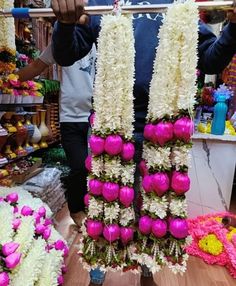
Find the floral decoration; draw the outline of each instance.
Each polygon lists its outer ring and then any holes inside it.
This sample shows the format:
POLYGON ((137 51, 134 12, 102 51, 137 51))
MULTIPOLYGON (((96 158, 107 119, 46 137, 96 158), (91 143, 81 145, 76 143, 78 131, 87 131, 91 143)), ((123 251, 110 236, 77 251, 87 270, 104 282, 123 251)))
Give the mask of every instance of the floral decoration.
POLYGON ((51 217, 52 213, 48 206, 39 199, 35 199, 26 191, 19 188, 2 188, 0 192, 0 270, 0 285, 24 286, 39 285, 50 286, 55 285, 62 285, 63 281, 62 275, 65 268, 64 259, 68 253, 68 248, 66 243, 62 237, 56 231, 53 227, 51 217))
POLYGON ((197 89, 196 80, 198 29, 198 13, 196 4, 192 0, 182 3, 178 0, 169 8, 159 32, 159 45, 157 49, 150 89, 147 122, 144 131, 145 140, 143 150, 143 160, 141 166, 143 192, 142 199, 141 216, 139 220, 139 242, 136 256, 139 262, 147 266, 152 273, 159 271, 163 265, 167 265, 173 273, 185 273, 188 257, 185 248, 188 242, 187 209, 185 194, 190 189, 190 181, 188 173, 191 143, 191 137, 193 130, 192 113, 197 89))
POLYGON ((129 270, 137 267, 132 258, 133 249, 134 223, 135 216, 133 207, 134 193, 133 187, 135 167, 133 163, 134 145, 132 141, 134 116, 133 105, 134 61, 134 43, 132 25, 132 18, 121 15, 108 15, 101 18, 101 30, 98 42, 97 75, 95 80, 94 101, 94 115, 90 117, 92 132, 89 143, 92 154, 86 161, 90 174, 88 178, 88 210, 79 252, 84 265, 87 269, 99 267, 103 270, 129 270))
POLYGON ((226 228, 222 222, 222 218, 226 216, 231 217, 235 217, 235 215, 228 213, 216 213, 197 217, 193 219, 188 219, 189 231, 193 239, 192 243, 186 248, 188 254, 196 256, 202 258, 206 263, 211 264, 216 264, 221 266, 225 266, 233 277, 236 278, 236 245, 234 242, 234 233, 236 233, 236 228, 232 227, 226 228))

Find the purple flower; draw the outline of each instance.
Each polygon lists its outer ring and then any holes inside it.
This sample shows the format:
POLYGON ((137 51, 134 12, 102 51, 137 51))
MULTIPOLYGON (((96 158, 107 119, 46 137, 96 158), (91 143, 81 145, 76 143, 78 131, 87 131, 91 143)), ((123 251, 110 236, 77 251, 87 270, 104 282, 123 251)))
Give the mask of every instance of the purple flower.
POLYGON ((20 263, 21 255, 20 253, 13 253, 11 254, 5 258, 5 263, 7 268, 12 269, 13 269, 20 263))
POLYGON ((4 256, 8 256, 13 253, 19 248, 19 244, 14 242, 8 242, 10 243, 5 243, 2 247, 2 252, 4 256))
POLYGON ((10 282, 10 280, 9 276, 7 272, 1 272, 0 275, 0 286, 8 286, 10 282))

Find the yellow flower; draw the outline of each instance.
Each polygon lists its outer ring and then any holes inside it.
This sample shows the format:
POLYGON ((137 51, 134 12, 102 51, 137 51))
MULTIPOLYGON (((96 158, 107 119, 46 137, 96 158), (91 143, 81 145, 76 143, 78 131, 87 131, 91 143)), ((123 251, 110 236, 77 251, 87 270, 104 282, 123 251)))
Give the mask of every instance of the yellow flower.
POLYGON ((213 255, 216 256, 222 253, 223 249, 223 245, 220 240, 219 241, 215 234, 210 234, 199 240, 198 244, 199 248, 205 252, 213 255))
POLYGON ((231 241, 234 234, 236 234, 236 228, 232 228, 234 227, 230 228, 233 229, 229 232, 228 232, 227 236, 227 240, 230 241, 231 241))
POLYGON ((9 74, 8 77, 9 80, 14 80, 15 81, 19 79, 19 76, 15 74, 9 74))
POLYGON ((215 220, 220 223, 222 223, 222 217, 216 217, 215 220))

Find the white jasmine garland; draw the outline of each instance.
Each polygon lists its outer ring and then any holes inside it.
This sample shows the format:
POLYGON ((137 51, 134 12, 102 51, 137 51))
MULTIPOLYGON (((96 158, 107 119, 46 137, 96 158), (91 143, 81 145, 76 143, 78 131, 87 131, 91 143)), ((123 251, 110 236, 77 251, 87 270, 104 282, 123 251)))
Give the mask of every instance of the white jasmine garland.
POLYGON ((13 207, 11 207, 8 203, 4 202, 0 202, 0 244, 3 244, 13 240, 12 239, 12 238, 14 234, 14 231, 12 227, 13 215, 13 207))
POLYGON ((63 260, 62 253, 59 251, 55 251, 57 250, 53 249, 48 253, 46 253, 44 262, 41 274, 36 286, 57 286, 58 284, 57 279, 58 277, 61 273, 61 266, 63 262, 63 260))
POLYGON ((91 197, 89 201, 88 213, 88 217, 92 219, 99 217, 102 213, 103 215, 103 208, 104 210, 103 202, 95 199, 94 197, 91 197))
POLYGON ((42 272, 42 271, 46 256, 46 250, 45 252, 46 243, 44 239, 38 238, 38 239, 34 241, 27 255, 23 260, 21 264, 18 266, 18 270, 16 274, 11 277, 11 286, 31 286, 38 281, 42 272))
POLYGON ((143 158, 147 163, 148 168, 158 168, 156 167, 167 169, 171 168, 171 161, 170 159, 171 151, 170 147, 163 148, 161 147, 153 146, 149 146, 146 144, 144 144, 143 151, 143 158))
POLYGON ((105 203, 104 206, 104 218, 105 222, 111 224, 115 221, 118 220, 120 212, 120 208, 118 203, 116 201, 115 203, 109 204, 110 203, 105 203))
POLYGON ((95 124, 94 129, 106 134, 107 130, 120 132, 127 137, 132 137, 133 129, 132 124, 134 120, 133 111, 133 94, 134 72, 134 41, 132 27, 132 21, 131 17, 127 17, 122 15, 116 16, 107 15, 107 16, 102 17, 101 24, 102 27, 98 41, 97 64, 97 72, 95 81, 94 102, 94 107, 96 114, 95 124))
POLYGON ((134 178, 135 168, 135 164, 127 164, 123 165, 121 173, 121 181, 123 185, 132 184, 134 184, 134 178))
POLYGON ((174 165, 176 169, 176 170, 180 170, 181 167, 185 166, 190 167, 190 162, 191 158, 190 151, 190 147, 184 145, 182 146, 175 146, 172 150, 171 158, 172 162, 172 165, 174 165))
POLYGON ((182 255, 182 262, 181 264, 177 264, 179 263, 174 264, 170 262, 167 263, 168 267, 174 274, 178 274, 182 275, 186 272, 187 266, 187 262, 189 257, 186 253, 182 255))
POLYGON ((129 225, 133 220, 134 222, 135 216, 135 215, 133 207, 128 207, 130 208, 121 208, 120 211, 120 219, 119 221, 120 225, 124 226, 125 227, 129 225))
POLYGON ((184 218, 187 216, 187 202, 186 198, 182 199, 182 198, 175 197, 177 198, 172 198, 171 203, 170 201, 169 207, 170 211, 173 216, 176 216, 184 218))
POLYGON ((122 170, 121 159, 118 157, 114 157, 116 158, 112 158, 109 160, 105 160, 104 165, 105 175, 110 179, 118 179, 120 176, 122 172, 122 170))
POLYGON ((14 242, 16 242, 20 244, 19 248, 19 252, 22 253, 23 256, 25 256, 31 247, 32 244, 34 240, 34 229, 35 231, 34 223, 34 219, 32 216, 28 216, 26 217, 21 217, 21 223, 19 228, 14 238, 14 242))
POLYGON ((92 171, 93 175, 97 176, 98 177, 103 173, 104 167, 104 161, 103 156, 98 156, 100 157, 92 157, 92 171))
POLYGON ((149 213, 154 215, 157 216, 162 219, 166 217, 168 208, 168 204, 167 197, 165 196, 160 197, 156 196, 155 198, 151 197, 149 197, 144 193, 146 192, 142 192, 143 201, 142 208, 144 211, 148 211, 149 213))

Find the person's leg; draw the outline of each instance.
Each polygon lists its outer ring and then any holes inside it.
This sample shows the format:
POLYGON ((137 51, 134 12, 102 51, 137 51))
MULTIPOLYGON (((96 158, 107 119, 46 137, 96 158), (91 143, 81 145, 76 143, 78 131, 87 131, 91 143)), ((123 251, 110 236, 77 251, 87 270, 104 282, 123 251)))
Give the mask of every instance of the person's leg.
POLYGON ((62 145, 67 157, 68 163, 71 170, 70 174, 67 180, 67 197, 68 207, 72 217, 77 224, 80 224, 83 218, 83 214, 85 207, 83 198, 87 191, 87 177, 88 173, 85 166, 85 160, 88 154, 88 144, 87 140, 88 128, 89 128, 88 123, 61 123, 61 131, 62 145))
POLYGON ((90 271, 90 282, 89 286, 102 285, 104 283, 105 279, 105 273, 98 268, 95 269, 90 271))

